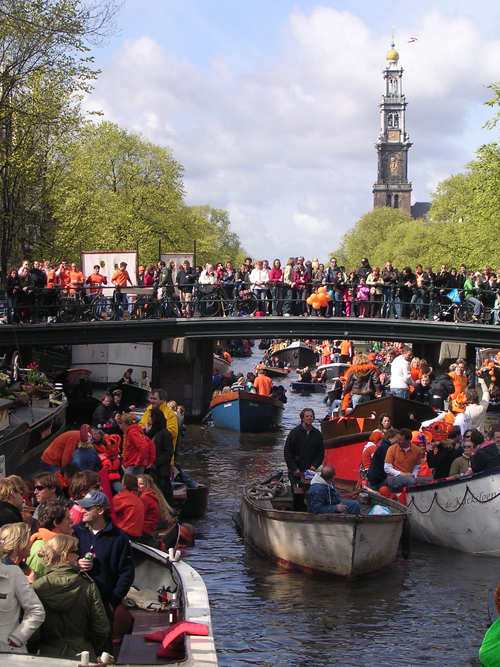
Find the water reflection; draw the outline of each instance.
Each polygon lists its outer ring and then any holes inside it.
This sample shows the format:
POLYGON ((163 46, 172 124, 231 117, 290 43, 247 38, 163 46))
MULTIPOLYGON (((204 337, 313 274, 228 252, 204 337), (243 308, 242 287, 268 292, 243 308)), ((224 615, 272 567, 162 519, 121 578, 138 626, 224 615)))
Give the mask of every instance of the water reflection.
MULTIPOLYGON (((469 555, 414 542, 410 559, 406 561, 399 557, 385 572, 351 583, 289 570, 264 558, 243 542, 230 518, 238 509, 243 485, 266 477, 283 467, 283 449, 286 432, 298 423, 298 414, 303 407, 312 405, 318 417, 324 414, 321 394, 314 394, 307 398, 288 392, 283 431, 268 435, 242 435, 218 429, 189 426, 182 445, 182 463, 192 476, 212 484, 208 517, 196 522, 197 544, 186 552, 186 558, 204 577, 210 596, 216 643, 221 667, 241 667, 251 665, 286 667, 303 665, 357 667, 364 665, 418 666, 422 665, 459 667, 469 665, 479 666, 477 654, 482 637, 488 625, 486 599, 489 588, 498 577, 500 559, 469 555)), ((258 361, 255 357, 235 362, 235 370, 246 373, 258 361)), ((292 377, 283 382, 286 387, 297 375, 291 372, 292 377)))

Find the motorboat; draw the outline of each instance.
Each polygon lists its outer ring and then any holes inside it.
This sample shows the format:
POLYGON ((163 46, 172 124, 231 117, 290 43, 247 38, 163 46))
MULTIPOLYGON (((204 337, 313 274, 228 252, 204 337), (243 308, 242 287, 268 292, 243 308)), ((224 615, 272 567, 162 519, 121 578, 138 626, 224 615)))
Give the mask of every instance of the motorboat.
POLYGON ((359 404, 345 416, 341 416, 321 421, 321 430, 325 443, 325 463, 334 466, 336 471, 336 478, 340 483, 357 484, 362 453, 372 431, 378 427, 381 414, 389 414, 393 427, 397 429, 406 428, 413 430, 418 430, 422 422, 434 418, 436 414, 432 408, 423 404, 389 395, 385 397, 359 404))
POLYGON ((296 368, 303 368, 306 366, 312 367, 316 365, 316 353, 311 347, 302 341, 295 341, 283 348, 278 350, 268 351, 268 356, 277 357, 281 361, 290 366, 296 368))
POLYGON ((318 374, 325 370, 326 370, 326 380, 333 380, 338 378, 345 374, 348 369, 350 368, 350 364, 338 363, 331 363, 318 366, 316 371, 318 374))
POLYGON ((464 476, 442 479, 406 488, 406 503, 412 514, 411 521, 412 537, 418 540, 468 553, 500 557, 500 545, 498 537, 500 530, 500 467, 489 470, 464 476))
POLYGON ((353 579, 385 568, 391 564, 396 558, 405 520, 410 515, 407 507, 370 490, 366 491, 368 499, 362 506, 362 513, 358 516, 340 513, 314 515, 305 511, 294 511, 291 490, 284 497, 264 498, 252 498, 251 487, 243 489, 243 496, 239 512, 234 519, 247 541, 260 553, 283 565, 311 573, 321 573, 348 579, 353 579), (376 504, 388 509, 390 513, 377 515, 369 513, 376 504))
POLYGON ((281 427, 284 405, 278 400, 271 397, 240 391, 219 396, 212 400, 210 404, 211 414, 214 426, 221 428, 244 433, 254 433, 274 431, 281 427))
MULTIPOLYGON (((126 605, 119 606, 119 614, 115 614, 115 632, 121 639, 121 645, 115 664, 128 666, 174 664, 180 667, 217 667, 218 663, 213 634, 208 596, 205 584, 198 572, 180 559, 180 553, 171 549, 166 553, 145 545, 133 543, 135 574, 134 587, 139 591, 150 591, 154 597, 151 602, 158 608, 158 591, 166 589, 169 600, 164 610, 152 611, 140 606, 130 607, 132 596, 126 599, 126 605), (148 641, 144 637, 156 632, 163 633, 171 628, 172 632, 183 629, 205 633, 199 635, 183 634, 176 640, 173 657, 157 658, 156 653, 162 645, 162 641, 148 641), (176 609, 171 611, 172 601, 172 592, 177 596, 176 609), (178 625, 172 626, 174 610, 178 620, 178 625)), ((78 664, 72 659, 10 653, 1 655, 2 664, 11 667, 70 667, 78 664)))
POLYGON ((222 377, 226 377, 230 369, 230 362, 223 357, 214 353, 213 358, 213 368, 219 372, 222 377))
POLYGON ((0 478, 15 473, 27 447, 30 439, 29 425, 25 422, 18 422, 16 417, 11 422, 10 415, 14 412, 15 401, 1 398, 0 401, 0 478))
POLYGON ((268 377, 275 379, 286 379, 291 369, 285 368, 280 368, 276 367, 264 366, 264 374, 268 377))
POLYGON ((324 393, 326 390, 326 383, 315 382, 317 383, 312 382, 292 381, 291 384, 291 391, 297 393, 305 394, 316 393, 324 393))

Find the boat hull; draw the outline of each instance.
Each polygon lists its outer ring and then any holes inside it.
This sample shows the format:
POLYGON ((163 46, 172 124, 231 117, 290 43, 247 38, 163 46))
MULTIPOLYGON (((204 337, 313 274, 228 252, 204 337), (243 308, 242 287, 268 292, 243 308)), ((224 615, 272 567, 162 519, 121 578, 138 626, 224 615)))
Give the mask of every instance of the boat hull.
POLYGON ((217 427, 243 433, 253 433, 275 431, 281 427, 284 406, 280 401, 269 397, 245 392, 235 392, 215 398, 210 404, 213 423, 217 427))
POLYGON ((425 405, 416 402, 398 398, 391 395, 386 397, 360 404, 345 417, 341 417, 321 422, 321 430, 325 443, 325 462, 335 467, 337 480, 341 483, 355 484, 358 480, 360 462, 363 449, 370 436, 371 432, 378 427, 380 416, 385 413, 391 416, 393 426, 398 429, 407 428, 417 431, 422 421, 433 418, 436 414, 432 409, 425 405))
POLYGON ((305 366, 314 367, 316 364, 316 354, 311 348, 303 343, 296 345, 293 343, 289 346, 277 351, 272 352, 272 357, 277 357, 292 367, 299 368, 304 368, 305 366))
POLYGON ((289 369, 285 369, 274 367, 264 367, 264 374, 270 378, 279 379, 286 379, 289 373, 289 369))
POLYGON ((186 490, 186 499, 180 510, 181 516, 184 519, 188 519, 201 518, 205 516, 207 510, 209 493, 209 486, 205 485, 200 487, 188 488, 186 490))
POLYGON ((326 369, 326 376, 327 380, 335 379, 343 375, 350 367, 350 365, 341 363, 331 363, 318 366, 317 371, 318 373, 326 369))
MULTIPOLYGON (((389 566, 396 557, 404 520, 406 515, 404 506, 395 503, 391 506, 399 509, 394 514, 383 516, 332 514, 315 515, 305 512, 297 512, 273 509, 269 500, 251 500, 245 489, 239 514, 243 533, 248 542, 261 553, 284 565, 312 573, 321 573, 347 579, 361 577, 389 566)), ((383 499, 377 494, 371 494, 375 498, 383 499)))
POLYGON ((32 423, 28 415, 22 420, 28 423, 30 436, 29 441, 19 464, 15 472, 22 477, 26 478, 40 471, 40 457, 51 442, 64 431, 66 422, 67 399, 63 393, 60 404, 53 408, 48 408, 48 401, 33 401, 32 409, 34 420, 32 423))
POLYGON ((406 491, 407 504, 412 513, 411 524, 412 538, 432 544, 474 554, 479 554, 500 557, 500 468, 490 470, 461 478, 441 480, 416 487, 408 487, 406 491))
POLYGON ((301 393, 323 393, 326 389, 326 385, 322 383, 313 383, 305 382, 295 381, 291 383, 291 388, 292 392, 301 393))
POLYGON ((230 369, 230 364, 227 360, 220 356, 214 355, 213 360, 213 368, 219 372, 225 378, 230 369))

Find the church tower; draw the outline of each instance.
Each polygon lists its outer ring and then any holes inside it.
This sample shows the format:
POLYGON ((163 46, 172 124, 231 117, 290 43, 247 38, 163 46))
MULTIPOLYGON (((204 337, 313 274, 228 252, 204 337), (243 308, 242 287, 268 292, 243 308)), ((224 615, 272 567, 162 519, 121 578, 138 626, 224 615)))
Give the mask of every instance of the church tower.
POLYGON ((381 129, 375 146, 378 156, 377 180, 373 187, 374 207, 382 207, 401 208, 411 213, 411 195, 412 187, 408 179, 408 151, 411 145, 405 126, 405 116, 406 102, 402 90, 402 83, 403 69, 398 67, 399 55, 395 48, 393 35, 391 48, 387 55, 388 64, 383 72, 385 91, 380 101, 381 117, 381 129))

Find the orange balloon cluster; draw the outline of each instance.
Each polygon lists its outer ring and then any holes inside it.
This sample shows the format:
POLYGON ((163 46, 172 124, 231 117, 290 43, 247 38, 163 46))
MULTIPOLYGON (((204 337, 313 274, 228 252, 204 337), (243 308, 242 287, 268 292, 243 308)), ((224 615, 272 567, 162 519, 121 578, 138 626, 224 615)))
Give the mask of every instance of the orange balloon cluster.
POLYGON ((317 310, 321 308, 326 306, 331 300, 331 296, 327 292, 327 287, 320 287, 319 289, 308 297, 307 302, 313 309, 317 310))

